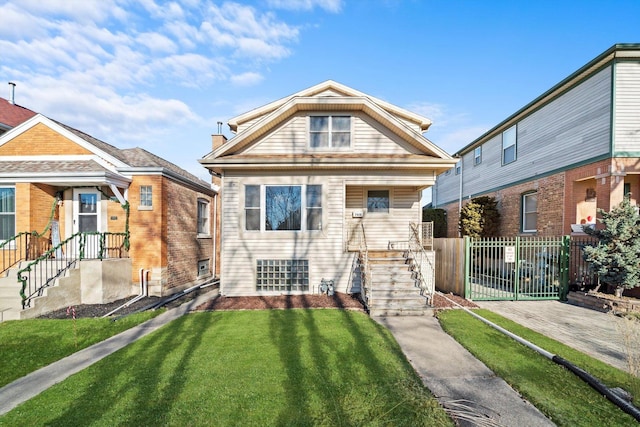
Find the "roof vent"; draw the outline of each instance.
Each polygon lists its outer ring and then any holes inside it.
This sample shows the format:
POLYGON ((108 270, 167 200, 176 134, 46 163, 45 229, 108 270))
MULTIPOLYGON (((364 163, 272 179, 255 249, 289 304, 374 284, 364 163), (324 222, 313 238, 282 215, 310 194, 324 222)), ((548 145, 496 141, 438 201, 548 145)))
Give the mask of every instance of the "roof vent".
POLYGON ((221 135, 222 133, 222 128, 223 122, 219 121, 217 122, 218 128, 218 135, 221 135))
POLYGON ((13 82, 8 82, 8 83, 10 87, 10 96, 9 101, 11 104, 15 104, 15 88, 16 84, 13 82))

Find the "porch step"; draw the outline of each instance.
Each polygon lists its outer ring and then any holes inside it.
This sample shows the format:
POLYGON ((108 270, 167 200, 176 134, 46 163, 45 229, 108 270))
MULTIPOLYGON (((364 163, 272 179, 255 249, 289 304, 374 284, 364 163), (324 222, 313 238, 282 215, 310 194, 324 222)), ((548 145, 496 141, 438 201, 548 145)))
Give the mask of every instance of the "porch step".
POLYGON ((432 309, 427 304, 427 299, 420 294, 421 290, 418 286, 412 264, 412 260, 407 252, 402 250, 383 251, 369 252, 371 274, 370 315, 375 316, 418 315, 426 315, 432 313, 432 309))

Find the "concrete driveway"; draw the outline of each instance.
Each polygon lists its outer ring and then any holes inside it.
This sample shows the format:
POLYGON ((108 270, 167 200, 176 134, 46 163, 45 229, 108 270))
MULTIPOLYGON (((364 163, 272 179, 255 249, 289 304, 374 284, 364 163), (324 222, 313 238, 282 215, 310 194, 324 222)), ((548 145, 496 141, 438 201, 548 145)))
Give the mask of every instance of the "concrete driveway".
POLYGON ((494 312, 526 327, 558 341, 622 370, 629 371, 627 354, 628 350, 637 352, 640 341, 640 327, 638 322, 629 322, 622 318, 612 315, 558 301, 474 301, 480 307, 494 312), (623 337, 630 334, 635 338, 635 348, 628 349, 623 337))

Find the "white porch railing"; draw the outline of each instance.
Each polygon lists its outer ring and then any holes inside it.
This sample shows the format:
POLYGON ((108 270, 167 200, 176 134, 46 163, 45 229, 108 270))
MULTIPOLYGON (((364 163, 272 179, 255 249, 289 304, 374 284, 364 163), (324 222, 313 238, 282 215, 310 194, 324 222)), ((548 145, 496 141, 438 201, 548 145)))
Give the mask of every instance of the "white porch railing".
POLYGON ((413 261, 416 275, 420 285, 421 293, 424 296, 431 302, 435 291, 435 252, 431 250, 427 252, 424 247, 433 247, 433 222, 419 224, 413 223, 410 224, 410 235, 408 241, 403 241, 389 242, 389 249, 404 250, 408 251, 410 257, 413 261))

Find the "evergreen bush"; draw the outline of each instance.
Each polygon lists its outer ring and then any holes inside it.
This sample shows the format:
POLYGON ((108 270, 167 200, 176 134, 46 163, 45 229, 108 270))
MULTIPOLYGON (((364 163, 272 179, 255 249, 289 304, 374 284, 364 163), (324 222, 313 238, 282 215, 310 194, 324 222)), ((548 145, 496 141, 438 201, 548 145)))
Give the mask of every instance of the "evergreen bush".
POLYGON ((583 250, 583 257, 591 266, 600 279, 597 290, 602 283, 613 289, 630 289, 640 285, 640 261, 639 257, 640 251, 640 216, 636 208, 632 206, 629 198, 625 197, 622 203, 608 212, 598 208, 598 212, 602 218, 597 220, 606 227, 594 229, 584 228, 586 233, 597 238, 599 242, 594 246, 586 246, 583 250))

